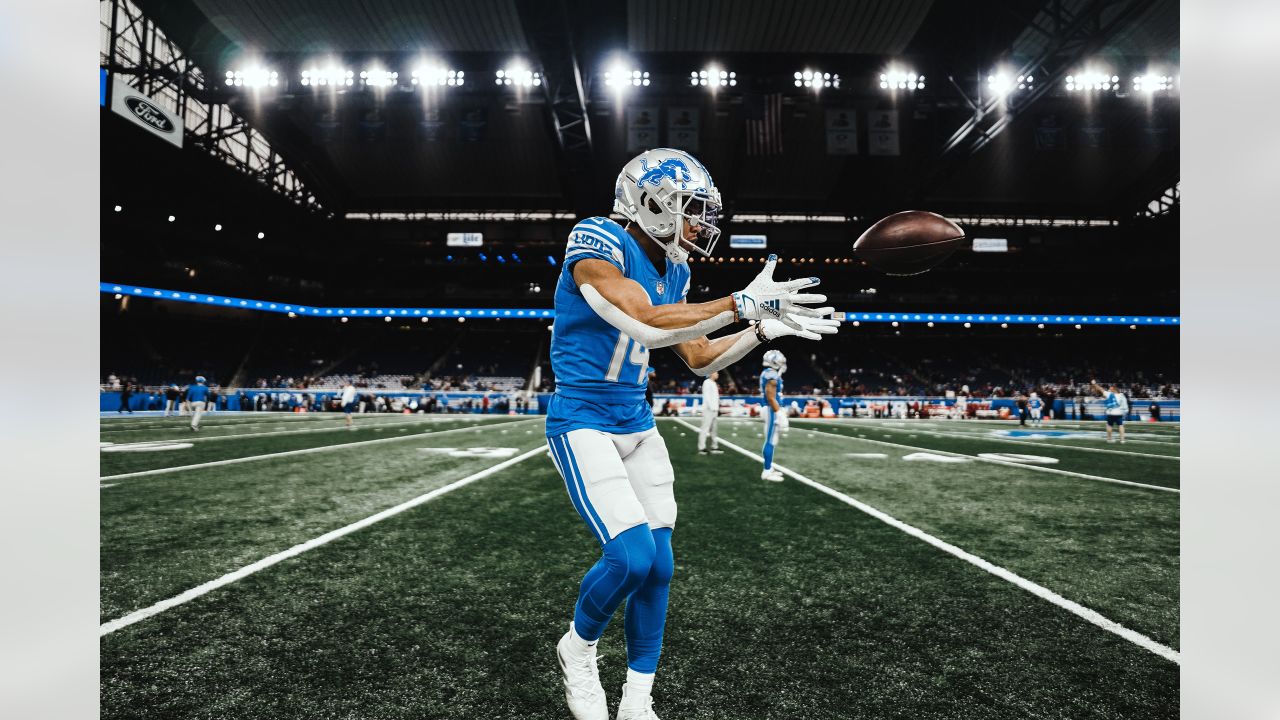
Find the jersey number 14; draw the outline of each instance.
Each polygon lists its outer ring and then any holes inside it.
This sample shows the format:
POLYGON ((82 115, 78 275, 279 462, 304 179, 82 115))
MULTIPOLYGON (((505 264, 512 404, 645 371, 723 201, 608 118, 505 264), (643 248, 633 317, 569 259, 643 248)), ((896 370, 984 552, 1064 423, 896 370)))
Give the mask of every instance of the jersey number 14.
POLYGON ((638 367, 636 374, 636 382, 640 383, 645 380, 649 350, 620 331, 605 379, 611 382, 617 382, 622 372, 624 363, 633 367, 638 367), (628 346, 630 346, 630 351, 628 354, 628 346))

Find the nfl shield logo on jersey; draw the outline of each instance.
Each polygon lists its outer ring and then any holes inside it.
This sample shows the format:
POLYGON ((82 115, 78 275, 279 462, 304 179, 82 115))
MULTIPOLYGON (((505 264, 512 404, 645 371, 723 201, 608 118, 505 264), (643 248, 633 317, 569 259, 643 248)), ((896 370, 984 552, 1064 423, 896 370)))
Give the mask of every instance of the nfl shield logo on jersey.
POLYGON ((665 289, 665 285, 663 281, 659 280, 656 284, 656 292, 660 294, 664 293, 665 289))

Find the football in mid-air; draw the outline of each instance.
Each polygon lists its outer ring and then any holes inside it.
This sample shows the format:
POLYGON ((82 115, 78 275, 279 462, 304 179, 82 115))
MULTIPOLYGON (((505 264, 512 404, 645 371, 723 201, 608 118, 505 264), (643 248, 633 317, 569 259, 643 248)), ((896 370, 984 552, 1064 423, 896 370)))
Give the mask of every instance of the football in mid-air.
POLYGON ((953 253, 965 239, 964 231, 951 220, 931 212, 912 210, 893 214, 878 221, 864 232, 854 244, 855 255, 872 267, 891 275, 914 275, 932 269, 953 253))

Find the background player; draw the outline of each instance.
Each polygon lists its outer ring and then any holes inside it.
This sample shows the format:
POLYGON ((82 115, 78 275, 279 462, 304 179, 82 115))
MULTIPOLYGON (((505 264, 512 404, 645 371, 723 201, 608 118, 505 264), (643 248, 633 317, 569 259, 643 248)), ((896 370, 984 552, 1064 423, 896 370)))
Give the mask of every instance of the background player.
POLYGON ((349 379, 344 385, 341 395, 341 403, 345 418, 345 426, 353 430, 353 413, 356 407, 356 389, 349 379))
POLYGON ((765 367, 760 376, 761 391, 764 398, 763 408, 765 419, 764 444, 762 454, 764 458, 764 467, 760 479, 778 482, 784 481, 784 477, 781 472, 773 468, 773 457, 780 438, 780 432, 789 428, 788 412, 780 404, 783 387, 782 375, 786 368, 786 357, 778 350, 770 350, 764 353, 763 362, 765 367))
POLYGON ((186 396, 191 410, 192 417, 190 425, 192 431, 198 431, 201 417, 204 411, 209 392, 205 376, 196 376, 195 383, 188 387, 186 396))
POLYGON ((1120 444, 1125 444, 1125 434, 1124 421, 1129 409, 1128 399, 1118 388, 1114 383, 1106 390, 1095 381, 1091 381, 1092 388, 1104 398, 1107 439, 1107 443, 1112 443, 1113 427, 1118 429, 1119 440, 1120 444))
POLYGON ((1044 404, 1043 400, 1038 396, 1037 392, 1032 391, 1028 400, 1028 407, 1030 415, 1031 425, 1034 427, 1042 427, 1042 415, 1044 404))
POLYGON ((744 290, 711 302, 693 304, 684 302, 690 285, 689 253, 710 256, 720 232, 715 224, 722 200, 705 167, 687 152, 659 148, 646 152, 626 163, 615 184, 615 211, 629 220, 625 228, 603 216, 582 220, 571 232, 556 289, 551 358, 557 385, 548 407, 546 439, 574 507, 602 547, 602 557, 584 576, 570 627, 556 647, 570 713, 579 720, 608 720, 607 703, 598 675, 595 645, 619 605, 626 599, 625 623, 628 670, 617 720, 656 720, 650 695, 661 649, 669 586, 674 569, 671 536, 676 518, 674 475, 666 447, 644 398, 650 350, 670 346, 697 375, 706 376, 737 361, 757 346, 786 334, 812 339, 835 332, 839 323, 828 318, 832 308, 811 308, 826 297, 799 292, 818 283, 817 277, 778 283, 772 278, 777 256, 770 256, 761 273, 744 290), (755 326, 711 341, 706 335, 740 320, 759 320, 755 326))
POLYGON ((704 379, 702 389, 701 423, 699 431, 698 450, 700 454, 721 454, 724 452, 718 449, 717 425, 720 406, 718 380, 719 372, 713 372, 704 379))

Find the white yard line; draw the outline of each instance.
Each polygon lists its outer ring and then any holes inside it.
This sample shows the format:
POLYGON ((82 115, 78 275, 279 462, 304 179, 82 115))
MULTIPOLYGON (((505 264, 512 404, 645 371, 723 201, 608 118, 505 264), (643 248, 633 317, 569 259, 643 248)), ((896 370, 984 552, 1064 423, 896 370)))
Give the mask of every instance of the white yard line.
MULTIPOLYGON (((164 438, 153 441, 160 442, 198 442, 233 439, 325 432, 342 432, 348 430, 343 421, 339 420, 334 424, 322 427, 291 430, 278 430, 249 433, 237 433, 217 435, 205 435, 188 432, 173 438, 164 438)), ((352 427, 357 430, 379 429, 385 427, 398 427, 420 425, 432 425, 437 423, 419 420, 408 421, 402 420, 394 421, 389 420, 372 423, 367 422, 363 423, 358 422, 352 427)))
POLYGON ((273 565, 405 511, 491 475, 537 455, 546 453, 548 447, 544 444, 476 473, 365 518, 264 558, 218 578, 190 589, 178 595, 100 625, 100 637, 148 618, 166 610, 194 599, 273 565))
MULTIPOLYGON (((248 456, 244 457, 134 472, 100 477, 100 481, 155 475, 211 467, 242 463, 274 458, 302 455, 376 444, 402 441, 407 439, 439 436, 452 433, 479 430, 483 428, 475 426, 439 431, 433 431, 393 437, 322 446, 318 447, 248 456)), ((513 425, 528 421, 516 421, 508 424, 513 425)))
MULTIPOLYGON (((1027 449, 1036 448, 1059 448, 1089 452, 1125 455, 1179 461, 1179 456, 1173 455, 1144 453, 1138 452, 1051 443, 1054 438, 1032 439, 1016 439, 969 432, 946 432, 914 427, 877 427, 877 431, 901 433, 916 433, 946 438, 1011 443, 1027 449)), ((798 419, 797 422, 806 422, 819 423, 823 420, 798 419)), ((812 429, 811 425, 797 425, 796 428, 812 429)))
MULTIPOLYGON (((343 415, 335 413, 313 414, 309 420, 278 419, 253 422, 242 422, 215 415, 211 418, 208 413, 203 416, 202 427, 209 429, 235 429, 264 426, 277 427, 307 425, 330 422, 337 423, 343 422, 343 415)), ((145 426, 125 428, 100 428, 100 434, 106 434, 152 432, 168 429, 177 431, 189 427, 189 415, 187 416, 175 416, 168 421, 145 426)), ((507 415, 471 416, 463 414, 452 415, 412 415, 412 420, 418 422, 481 421, 501 419, 512 417, 507 415)), ((357 424, 391 424, 397 422, 410 422, 401 414, 357 414, 353 415, 357 424)))
POLYGON ((1122 480, 1108 477, 1087 474, 1047 467, 983 457, 925 447, 834 433, 803 427, 802 431, 842 438, 849 441, 864 442, 971 459, 977 461, 1034 471, 1062 475, 1127 486, 1173 493, 1180 493, 1180 489, 1168 487, 1122 480))
MULTIPOLYGON (((854 498, 775 463, 774 467, 786 475, 845 503, 887 524, 1035 595, 1105 630, 1121 637, 1151 652, 1180 665, 1180 652, 1175 650, 1103 616, 1099 613, 1066 598, 1042 586, 895 518, 854 498)), ((764 462, 762 457, 722 438, 721 444, 755 461, 764 462)), ((678 417, 675 421, 693 431, 698 429, 678 417)))

